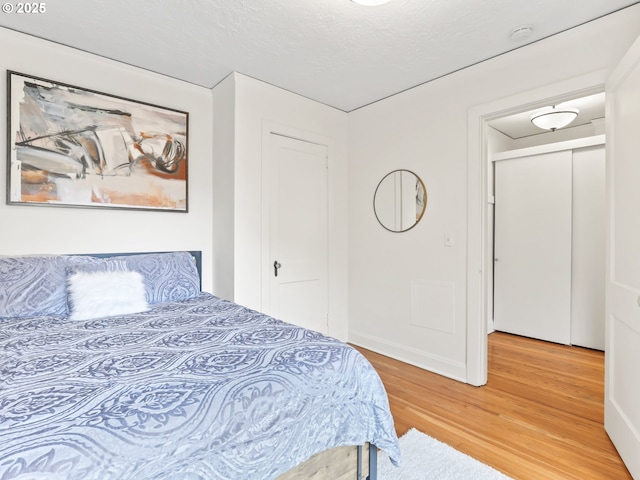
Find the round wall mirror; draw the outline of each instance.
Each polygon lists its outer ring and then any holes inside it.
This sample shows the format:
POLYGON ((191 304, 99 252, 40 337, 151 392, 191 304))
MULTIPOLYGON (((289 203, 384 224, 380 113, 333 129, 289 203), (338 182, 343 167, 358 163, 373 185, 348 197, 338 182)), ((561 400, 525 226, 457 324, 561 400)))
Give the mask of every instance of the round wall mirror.
POLYGON ((418 175, 408 170, 400 169, 391 172, 381 179, 377 187, 374 196, 374 211, 377 219, 384 228, 393 232, 404 232, 414 227, 420 220, 425 212, 427 201, 426 187, 418 175))

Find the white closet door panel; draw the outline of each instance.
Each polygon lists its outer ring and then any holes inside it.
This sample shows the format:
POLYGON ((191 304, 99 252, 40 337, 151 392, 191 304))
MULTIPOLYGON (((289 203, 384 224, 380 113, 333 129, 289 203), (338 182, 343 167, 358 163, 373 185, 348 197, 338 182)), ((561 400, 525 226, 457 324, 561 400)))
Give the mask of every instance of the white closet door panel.
POLYGON ((572 291, 571 314, 571 344, 595 349, 604 350, 605 342, 605 219, 606 206, 605 187, 605 152, 604 145, 575 150, 573 156, 573 186, 572 291))
POLYGON ((571 226, 572 204, 572 155, 569 150, 495 162, 495 264, 494 294, 495 330, 566 344, 570 344, 571 286, 571 226))

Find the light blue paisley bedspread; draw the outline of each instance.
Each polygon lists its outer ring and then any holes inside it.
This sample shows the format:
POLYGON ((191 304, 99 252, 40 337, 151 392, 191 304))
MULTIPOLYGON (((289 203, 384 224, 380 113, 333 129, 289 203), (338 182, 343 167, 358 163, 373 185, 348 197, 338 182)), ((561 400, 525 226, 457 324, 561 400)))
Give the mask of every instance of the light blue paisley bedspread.
POLYGON ((318 452, 336 446, 372 442, 398 461, 399 451, 386 393, 377 373, 356 350, 331 338, 277 320, 205 293, 183 302, 157 304, 148 312, 75 323, 61 316, 3 320, 0 331, 0 479, 272 479, 318 452))

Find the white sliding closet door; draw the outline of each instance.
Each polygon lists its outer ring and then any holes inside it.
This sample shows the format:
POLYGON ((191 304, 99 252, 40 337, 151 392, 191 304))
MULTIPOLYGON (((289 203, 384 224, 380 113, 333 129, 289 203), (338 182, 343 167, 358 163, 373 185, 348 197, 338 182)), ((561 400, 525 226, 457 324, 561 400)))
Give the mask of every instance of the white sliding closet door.
POLYGON ((494 325, 496 330, 566 344, 570 344, 571 294, 572 151, 562 151, 499 161, 495 162, 495 216, 494 325))
POLYGON ((595 349, 604 350, 605 344, 605 233, 606 227, 605 164, 605 153, 603 144, 593 147, 577 149, 573 152, 572 266, 571 332, 571 344, 595 349))

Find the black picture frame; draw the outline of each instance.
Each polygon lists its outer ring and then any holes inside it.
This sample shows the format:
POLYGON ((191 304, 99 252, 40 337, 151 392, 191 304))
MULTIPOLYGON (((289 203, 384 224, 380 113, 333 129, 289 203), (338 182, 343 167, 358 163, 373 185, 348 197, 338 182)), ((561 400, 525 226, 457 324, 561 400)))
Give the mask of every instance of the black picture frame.
POLYGON ((181 111, 8 70, 7 77, 7 205, 40 205, 93 208, 132 209, 155 211, 188 212, 188 112, 181 111))

